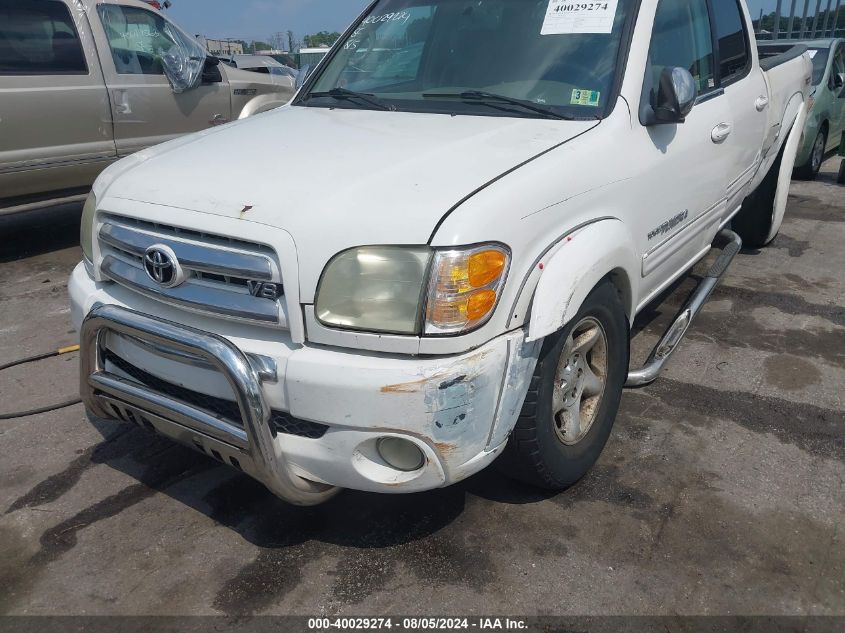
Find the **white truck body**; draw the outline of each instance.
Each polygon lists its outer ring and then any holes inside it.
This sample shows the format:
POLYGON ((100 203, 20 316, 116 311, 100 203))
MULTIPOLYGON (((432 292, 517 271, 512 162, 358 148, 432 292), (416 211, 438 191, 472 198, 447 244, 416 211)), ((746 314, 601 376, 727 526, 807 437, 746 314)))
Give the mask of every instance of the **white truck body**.
MULTIPOLYGON (((377 107, 309 107, 304 99, 363 27, 386 16, 386 0, 375 2, 347 32, 290 106, 142 151, 110 167, 96 182, 82 226, 88 260, 76 268, 69 282, 74 321, 83 333, 83 395, 94 414, 142 423, 247 472, 293 503, 319 503, 341 488, 407 493, 452 484, 489 465, 505 447, 523 406, 544 342, 570 325, 593 290, 607 279, 616 288, 628 325, 644 306, 707 253, 713 241, 770 173, 777 172, 775 202, 764 230, 767 242, 776 235, 785 206, 791 168, 803 124, 811 67, 808 57, 797 50, 766 72, 760 66, 750 30, 745 28, 747 67, 730 83, 699 97, 682 122, 644 125, 643 94, 658 0, 636 2, 613 98, 601 117, 490 116, 383 110, 377 107), (427 321, 411 334, 328 325, 315 306, 329 263, 340 254, 366 246, 415 247, 433 256, 480 244, 499 249, 508 258, 489 314, 476 325, 451 335, 431 335, 427 321), (222 425, 183 409, 188 393, 236 402, 243 420, 222 425), (385 437, 407 440, 423 455, 419 466, 410 470, 392 467, 380 448, 385 437), (154 253, 179 260, 186 272, 174 288, 158 286, 147 263, 154 253), (236 288, 218 263, 242 256, 248 271, 258 258, 267 269, 236 288), (263 169, 281 154, 295 157, 273 178, 232 178, 233 172, 263 169), (241 161, 217 174, 217 155, 236 150, 241 161), (154 392, 153 384, 175 385, 178 405, 154 392), (268 431, 279 415, 291 419, 268 431)), ((740 3, 744 25, 752 24, 746 8, 740 3)), ((361 98, 340 95, 336 106, 361 98)), ((194 399, 187 403, 207 412, 209 407, 194 399)))

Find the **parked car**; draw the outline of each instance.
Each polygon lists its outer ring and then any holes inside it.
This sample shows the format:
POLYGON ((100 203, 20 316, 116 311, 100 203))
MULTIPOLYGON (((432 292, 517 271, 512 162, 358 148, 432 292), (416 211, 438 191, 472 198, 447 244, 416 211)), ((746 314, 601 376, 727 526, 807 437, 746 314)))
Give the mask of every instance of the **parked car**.
POLYGON ((98 174, 117 159, 169 139, 267 110, 285 103, 293 96, 294 82, 291 78, 269 78, 219 65, 199 44, 146 2, 135 0, 25 0, 0 0, 0 214, 24 211, 50 203, 84 200, 98 174))
POLYGON ((296 71, 298 68, 295 59, 293 55, 288 53, 271 54, 270 57, 286 66, 296 71))
POLYGON ((69 281, 73 321, 81 332, 81 393, 90 414, 150 428, 253 476, 279 496, 296 504, 320 504, 342 487, 398 494, 454 484, 496 461, 507 474, 552 490, 565 488, 583 476, 600 455, 616 416, 624 387, 653 381, 742 244, 764 247, 778 234, 805 115, 812 65, 801 45, 760 63, 746 5, 736 0, 653 0, 574 5, 560 0, 376 0, 347 31, 289 105, 254 119, 187 137, 125 159, 101 174, 84 208, 81 240, 84 257, 69 281), (629 368, 629 332, 636 315, 716 245, 722 252, 643 368, 629 368), (358 48, 375 49, 379 42, 398 42, 399 70, 340 87, 358 48), (281 149, 296 158, 270 178, 251 178, 272 164, 281 149), (219 181, 207 182, 225 153, 240 156, 219 181), (414 66, 406 46, 423 41, 425 51, 414 66))
MULTIPOLYGON (((810 98, 809 114, 796 161, 796 175, 805 179, 815 179, 827 152, 835 150, 839 145, 841 135, 845 128, 845 39, 838 38, 799 42, 807 45, 813 64, 813 87, 810 98)), ((796 42, 760 42, 760 49, 766 54, 780 54, 792 46, 796 42)))
POLYGON ((270 75, 272 77, 289 78, 295 81, 297 75, 297 71, 281 63, 270 56, 262 55, 232 55, 230 59, 226 63, 231 66, 242 70, 270 75))
POLYGON ((329 52, 330 48, 301 48, 296 57, 299 71, 298 80, 299 82, 298 87, 300 87, 315 68, 319 65, 329 52))

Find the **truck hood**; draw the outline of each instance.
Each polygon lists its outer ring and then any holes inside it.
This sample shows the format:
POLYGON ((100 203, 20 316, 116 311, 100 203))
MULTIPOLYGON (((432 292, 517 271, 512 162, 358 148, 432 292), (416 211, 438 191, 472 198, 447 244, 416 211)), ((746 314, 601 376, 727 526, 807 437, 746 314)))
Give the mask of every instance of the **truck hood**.
POLYGON ((374 244, 426 244, 442 217, 468 196, 525 162, 597 125, 596 121, 568 121, 503 117, 462 116, 286 106, 258 116, 143 151, 108 183, 107 195, 250 221, 285 230, 294 238, 299 256, 302 299, 311 297, 324 264, 335 254, 350 247, 374 244))

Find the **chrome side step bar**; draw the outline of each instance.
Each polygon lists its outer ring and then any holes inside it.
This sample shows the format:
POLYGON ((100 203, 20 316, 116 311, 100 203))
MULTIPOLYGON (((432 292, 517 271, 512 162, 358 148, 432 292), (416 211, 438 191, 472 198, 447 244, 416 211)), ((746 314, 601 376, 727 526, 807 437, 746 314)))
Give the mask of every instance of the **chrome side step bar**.
POLYGON ((657 379, 664 365, 686 334, 692 322, 709 298, 724 273, 742 247, 742 240, 736 233, 728 229, 722 229, 716 239, 727 242, 722 251, 688 301, 684 308, 660 340, 641 369, 629 372, 625 386, 632 387, 647 385, 657 379))

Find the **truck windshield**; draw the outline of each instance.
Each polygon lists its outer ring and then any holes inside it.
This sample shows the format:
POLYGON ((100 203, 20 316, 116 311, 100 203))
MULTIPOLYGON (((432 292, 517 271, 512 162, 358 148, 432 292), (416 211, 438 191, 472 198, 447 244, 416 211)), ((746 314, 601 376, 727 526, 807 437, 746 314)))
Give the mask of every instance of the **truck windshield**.
POLYGON ((610 0, 599 2, 574 2, 570 0, 379 0, 337 47, 305 93, 298 98, 297 105, 482 115, 560 118, 595 118, 605 115, 612 92, 623 31, 634 15, 636 0, 610 0))

